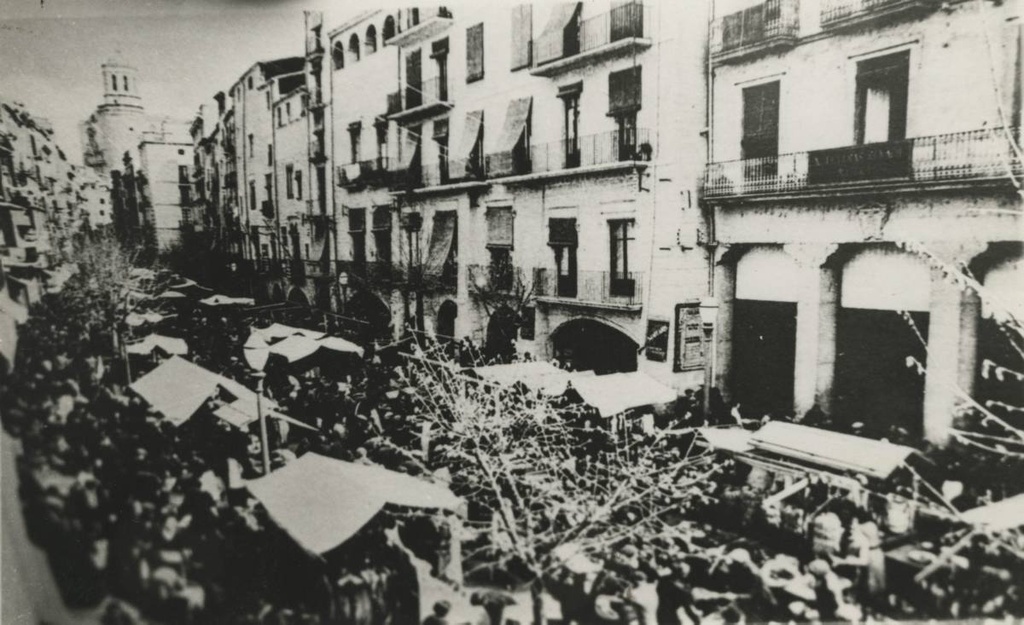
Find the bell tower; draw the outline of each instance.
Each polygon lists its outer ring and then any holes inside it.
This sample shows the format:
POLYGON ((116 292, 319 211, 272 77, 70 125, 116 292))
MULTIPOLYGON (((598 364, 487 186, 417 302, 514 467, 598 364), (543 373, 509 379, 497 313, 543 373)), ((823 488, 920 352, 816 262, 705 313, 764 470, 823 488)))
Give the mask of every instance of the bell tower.
POLYGON ((114 59, 102 64, 103 94, 103 104, 109 106, 125 106, 142 108, 142 104, 136 69, 121 60, 114 59))

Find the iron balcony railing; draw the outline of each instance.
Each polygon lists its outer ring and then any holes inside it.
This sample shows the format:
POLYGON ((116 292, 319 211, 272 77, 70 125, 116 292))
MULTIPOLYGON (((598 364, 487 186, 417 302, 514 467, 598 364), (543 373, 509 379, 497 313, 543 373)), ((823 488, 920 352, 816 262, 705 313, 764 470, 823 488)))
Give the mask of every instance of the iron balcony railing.
POLYGON ((378 157, 373 159, 369 159, 350 164, 337 166, 339 186, 346 187, 383 185, 388 183, 388 176, 391 171, 390 161, 388 157, 378 157))
POLYGON ((922 183, 1006 177, 1011 174, 1018 175, 1024 170, 1020 159, 1015 156, 1010 137, 1021 137, 1020 129, 991 128, 888 142, 784 154, 777 156, 712 163, 705 168, 704 197, 719 197, 796 192, 839 186, 913 182, 922 183))
POLYGON ((531 164, 533 173, 553 172, 577 168, 631 161, 650 161, 653 155, 653 147, 650 141, 649 129, 641 128, 622 131, 613 131, 589 135, 531 146, 531 164))
POLYGON ((618 275, 605 271, 580 271, 567 275, 558 275, 554 269, 538 268, 534 270, 533 292, 538 297, 570 301, 582 304, 635 307, 643 304, 643 274, 639 272, 630 272, 618 275))
POLYGON ((415 82, 405 83, 400 91, 390 93, 387 98, 387 105, 388 115, 430 105, 445 104, 449 101, 449 86, 447 80, 442 80, 440 76, 415 82))
POLYGON ((855 20, 869 19, 875 16, 889 15, 901 12, 933 7, 940 3, 935 0, 821 0, 820 19, 821 25, 826 28, 835 26, 855 20))
POLYGON ((714 21, 712 29, 712 55, 724 55, 789 41, 795 41, 799 28, 797 0, 766 0, 761 3, 740 11, 726 15, 714 21))
POLYGON ((472 264, 467 266, 467 277, 470 290, 481 294, 488 293, 510 293, 516 290, 531 291, 532 287, 530 277, 524 269, 513 264, 501 262, 497 263, 486 264, 472 264))
POLYGON ((571 25, 565 29, 555 31, 534 39, 531 43, 534 62, 537 66, 589 52, 624 39, 644 37, 645 32, 649 32, 649 25, 645 24, 645 16, 643 2, 635 1, 614 8, 610 11, 580 21, 578 33, 573 32, 571 25))

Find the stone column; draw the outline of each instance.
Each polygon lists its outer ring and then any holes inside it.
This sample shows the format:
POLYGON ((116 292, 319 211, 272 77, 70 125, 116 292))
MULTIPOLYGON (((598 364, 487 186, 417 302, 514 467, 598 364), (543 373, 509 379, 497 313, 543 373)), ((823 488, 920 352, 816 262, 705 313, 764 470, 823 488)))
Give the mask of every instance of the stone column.
POLYGON ((923 420, 924 435, 931 442, 940 443, 946 440, 952 422, 957 396, 956 389, 959 382, 959 369, 961 310, 961 292, 958 286, 945 278, 940 271, 933 269, 927 343, 928 343, 924 393, 923 420))
POLYGON ((721 244, 716 252, 715 277, 715 294, 719 307, 714 331, 715 367, 713 374, 713 386, 718 388, 727 403, 732 401, 730 383, 732 356, 732 343, 733 311, 736 287, 736 267, 735 262, 721 260, 722 254, 728 250, 727 246, 721 244))
MULTIPOLYGON (((835 244, 790 244, 785 246, 785 250, 796 262, 798 267, 796 339, 794 365, 794 413, 799 416, 810 410, 818 398, 820 365, 823 355, 828 363, 834 361, 835 297, 826 298, 823 289, 829 287, 821 265, 836 248, 835 244), (830 339, 829 349, 822 349, 822 337, 830 339)), ((829 379, 822 382, 831 390, 831 368, 828 368, 829 379)))

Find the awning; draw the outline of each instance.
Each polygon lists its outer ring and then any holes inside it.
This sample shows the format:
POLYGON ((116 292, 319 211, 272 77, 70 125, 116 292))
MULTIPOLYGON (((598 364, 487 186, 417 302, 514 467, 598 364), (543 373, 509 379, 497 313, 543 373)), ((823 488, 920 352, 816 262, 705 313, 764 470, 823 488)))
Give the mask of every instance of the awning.
POLYGON ((470 370, 483 379, 500 385, 509 386, 520 383, 532 390, 551 395, 561 395, 566 391, 569 383, 581 378, 594 376, 593 371, 581 372, 572 372, 563 370, 546 361, 532 361, 477 367, 470 370))
POLYGON ((325 554, 347 541, 388 504, 417 508, 456 510, 463 504, 448 488, 414 477, 382 468, 340 461, 313 453, 308 453, 268 475, 247 483, 247 488, 262 504, 276 523, 300 545, 314 554, 325 554))
POLYGON ((179 299, 186 298, 186 295, 178 291, 170 290, 161 293, 156 296, 156 298, 161 299, 179 299))
POLYGON ((449 160, 449 174, 451 178, 457 180, 465 178, 467 174, 467 165, 471 161, 473 150, 477 146, 483 126, 483 110, 467 112, 458 149, 453 158, 449 160))
POLYGON ((214 411, 214 415, 228 423, 240 429, 244 429, 259 419, 259 414, 261 409, 267 417, 285 421, 290 424, 312 431, 318 431, 314 427, 274 410, 273 405, 267 398, 261 398, 262 406, 258 406, 253 399, 239 399, 224 405, 214 411))
POLYGON ((496 149, 500 152, 511 151, 516 145, 523 134, 529 117, 532 105, 532 97, 516 98, 510 102, 506 113, 505 124, 496 149))
POLYGON ((273 341, 295 335, 299 335, 314 339, 318 339, 325 336, 324 332, 295 327, 279 323, 274 323, 266 328, 252 328, 251 332, 262 337, 265 341, 269 343, 273 341))
POLYGON ((296 362, 312 355, 319 350, 320 346, 316 340, 302 335, 293 335, 269 346, 269 352, 284 358, 290 363, 296 362))
POLYGON ((362 169, 360 163, 349 163, 341 166, 345 181, 352 182, 357 181, 360 177, 362 169))
POLYGON ((219 385, 218 376, 186 360, 176 356, 167 360, 144 376, 131 384, 130 388, 175 426, 180 425, 189 419, 216 391, 219 385))
POLYGON ((341 337, 332 337, 328 336, 316 341, 319 348, 327 349, 333 351, 344 353, 352 353, 362 358, 364 352, 363 348, 341 337))
POLYGON ((997 532, 1024 526, 1024 493, 1000 501, 963 512, 960 518, 965 522, 991 532, 997 532))
POLYGON ((773 421, 766 424, 752 436, 750 442, 753 450, 767 452, 841 471, 851 471, 881 479, 887 478, 916 450, 912 448, 882 441, 785 422, 773 421))
POLYGON ((182 356, 188 353, 188 346, 185 340, 178 338, 164 336, 156 334, 152 334, 147 336, 141 341, 128 346, 127 350, 129 354, 147 355, 151 354, 154 349, 159 349, 170 355, 177 355, 182 356))
POLYGON ((440 211, 435 213, 428 254, 424 266, 424 274, 428 276, 439 276, 450 253, 457 225, 457 213, 453 211, 440 211))
POLYGON ((709 446, 717 450, 726 451, 736 453, 744 453, 750 451, 751 447, 750 441, 753 433, 740 427, 715 428, 709 427, 705 427, 698 430, 709 446))
POLYGON ((200 300, 200 303, 209 306, 251 306, 255 304, 254 298, 240 297, 233 297, 217 294, 200 300))
POLYGON ((125 317, 125 321, 129 326, 138 327, 147 324, 156 324, 170 317, 170 315, 163 315, 154 311, 150 311, 142 313, 131 312, 125 317))
POLYGON ((677 400, 677 394, 675 390, 663 384, 645 373, 638 372, 618 373, 592 377, 584 377, 572 380, 572 387, 586 403, 597 409, 601 416, 610 417, 633 408, 666 404, 677 400))
POLYGON ((553 5, 551 14, 542 31, 540 36, 536 38, 535 42, 543 42, 544 45, 534 45, 534 61, 539 64, 559 59, 564 55, 564 31, 580 8, 582 3, 578 2, 570 2, 553 5))

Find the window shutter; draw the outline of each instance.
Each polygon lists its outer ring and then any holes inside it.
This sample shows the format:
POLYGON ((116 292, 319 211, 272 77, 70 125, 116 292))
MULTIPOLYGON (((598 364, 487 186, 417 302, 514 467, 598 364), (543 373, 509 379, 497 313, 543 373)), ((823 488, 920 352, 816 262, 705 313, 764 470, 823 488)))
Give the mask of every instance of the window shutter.
POLYGON ((364 232, 366 227, 365 213, 365 209, 361 208, 348 208, 349 232, 364 232))
POLYGON ((446 37, 442 39, 432 42, 431 47, 431 57, 435 58, 449 54, 449 39, 446 37))
POLYGON ((480 23, 470 27, 467 30, 467 82, 472 82, 483 78, 484 74, 484 24, 480 23))
POLYGON ((634 111, 641 108, 641 65, 609 74, 609 115, 634 111))
POLYGON ((532 5, 527 3, 512 7, 511 67, 513 71, 531 65, 532 35, 532 5))
POLYGON ((549 245, 554 246, 562 246, 577 247, 578 241, 575 218, 553 218, 549 220, 549 245))
POLYGON ((379 206, 373 209, 373 229, 376 231, 387 231, 391 229, 391 218, 390 207, 386 206, 379 206))
POLYGON ((512 247, 513 243, 513 233, 514 215, 511 207, 489 207, 486 214, 488 235, 487 244, 488 247, 512 247))
POLYGON ((747 88, 743 90, 743 140, 742 144, 744 158, 755 158, 778 155, 779 88, 779 81, 770 83, 747 88))

